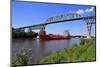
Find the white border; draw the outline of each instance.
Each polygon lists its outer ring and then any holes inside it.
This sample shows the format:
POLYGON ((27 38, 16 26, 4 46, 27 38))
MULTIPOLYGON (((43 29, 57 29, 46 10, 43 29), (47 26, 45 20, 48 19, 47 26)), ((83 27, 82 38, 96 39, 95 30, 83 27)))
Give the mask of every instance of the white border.
POLYGON ((0 0, 0 67, 9 67, 10 59, 10 0, 0 0))
MULTIPOLYGON (((10 0, 0 0, 0 67, 9 67, 10 61, 10 0)), ((28 67, 38 67, 36 66, 41 67, 76 67, 74 66, 81 67, 99 67, 100 65, 100 41, 99 43, 100 37, 100 30, 99 32, 100 26, 99 27, 100 23, 100 4, 99 6, 100 0, 33 0, 33 1, 48 2, 64 3, 76 4, 91 5, 96 5, 97 7, 97 26, 96 24, 97 28, 97 61, 95 62, 91 62, 77 63, 60 64, 47 65, 43 65, 29 66, 25 66, 28 67)))
POLYGON ((33 1, 46 2, 59 3, 63 3, 76 4, 85 4, 88 5, 86 4, 90 5, 93 4, 91 5, 96 5, 96 1, 94 0, 89 1, 91 0, 16 0, 19 1, 33 1))

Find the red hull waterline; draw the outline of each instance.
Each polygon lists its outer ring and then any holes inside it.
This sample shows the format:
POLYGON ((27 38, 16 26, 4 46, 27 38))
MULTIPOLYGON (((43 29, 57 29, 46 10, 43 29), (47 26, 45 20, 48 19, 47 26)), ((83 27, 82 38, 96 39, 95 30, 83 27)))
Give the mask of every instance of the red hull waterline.
POLYGON ((58 35, 60 36, 51 35, 53 36, 47 35, 43 36, 39 36, 39 39, 42 40, 70 40, 71 38, 71 36, 62 36, 58 35))

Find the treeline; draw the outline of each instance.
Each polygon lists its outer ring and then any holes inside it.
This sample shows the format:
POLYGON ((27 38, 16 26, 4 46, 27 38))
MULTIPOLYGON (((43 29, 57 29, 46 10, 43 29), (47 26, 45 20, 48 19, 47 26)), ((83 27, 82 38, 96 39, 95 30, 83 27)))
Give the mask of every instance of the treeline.
POLYGON ((18 29, 17 30, 13 28, 12 29, 12 38, 36 38, 38 35, 38 33, 32 31, 26 32, 22 31, 18 29))

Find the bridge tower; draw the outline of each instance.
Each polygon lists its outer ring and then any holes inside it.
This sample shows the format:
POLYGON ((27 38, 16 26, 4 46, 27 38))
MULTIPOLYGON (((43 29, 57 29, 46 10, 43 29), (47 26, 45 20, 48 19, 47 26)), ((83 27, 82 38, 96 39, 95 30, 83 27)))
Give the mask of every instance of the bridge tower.
POLYGON ((87 34, 88 32, 87 38, 91 38, 91 33, 92 25, 95 24, 95 18, 88 18, 84 19, 86 23, 87 27, 87 34))

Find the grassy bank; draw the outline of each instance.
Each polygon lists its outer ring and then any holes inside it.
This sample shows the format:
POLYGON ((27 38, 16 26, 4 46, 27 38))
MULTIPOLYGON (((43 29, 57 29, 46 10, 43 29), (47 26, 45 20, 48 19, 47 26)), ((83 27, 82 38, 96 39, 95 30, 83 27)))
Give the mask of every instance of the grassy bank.
POLYGON ((28 56, 32 49, 30 48, 31 49, 26 49, 22 48, 22 50, 17 54, 16 54, 15 58, 12 58, 12 62, 11 67, 21 66, 22 65, 26 66, 30 64, 28 62, 30 61, 30 57, 28 57, 28 56))
POLYGON ((57 52, 47 57, 42 59, 39 63, 39 64, 43 64, 56 63, 70 62, 74 62, 87 61, 95 61, 96 59, 96 48, 95 39, 82 39, 80 45, 74 45, 73 47, 69 48, 66 49, 66 48, 61 52, 57 52))

